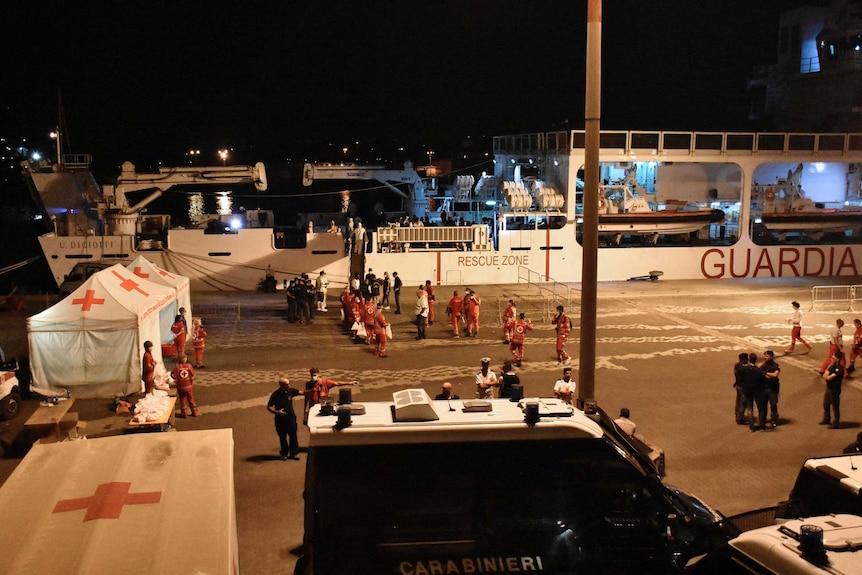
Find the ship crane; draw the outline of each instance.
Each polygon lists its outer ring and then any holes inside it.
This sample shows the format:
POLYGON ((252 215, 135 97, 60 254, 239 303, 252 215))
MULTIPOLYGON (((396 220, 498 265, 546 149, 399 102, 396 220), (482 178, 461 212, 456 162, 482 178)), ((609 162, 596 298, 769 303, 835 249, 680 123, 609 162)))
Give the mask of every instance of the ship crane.
POLYGON ((136 173, 134 163, 124 162, 121 168, 121 173, 114 187, 112 201, 110 190, 105 190, 106 199, 109 205, 123 214, 136 214, 170 188, 179 185, 214 185, 253 184, 259 192, 268 189, 264 164, 259 162, 253 166, 176 167, 160 167, 158 173, 136 173), (149 189, 156 189, 153 193, 132 206, 128 205, 126 193, 149 189))
POLYGON ((425 183, 413 167, 412 162, 407 161, 402 170, 392 170, 382 166, 370 165, 366 166, 343 164, 317 164, 305 163, 303 170, 303 186, 311 186, 315 180, 373 180, 379 182, 408 202, 407 211, 408 215, 424 218, 427 207, 427 198, 425 192, 425 183), (410 190, 409 196, 401 190, 394 184, 406 184, 410 190))

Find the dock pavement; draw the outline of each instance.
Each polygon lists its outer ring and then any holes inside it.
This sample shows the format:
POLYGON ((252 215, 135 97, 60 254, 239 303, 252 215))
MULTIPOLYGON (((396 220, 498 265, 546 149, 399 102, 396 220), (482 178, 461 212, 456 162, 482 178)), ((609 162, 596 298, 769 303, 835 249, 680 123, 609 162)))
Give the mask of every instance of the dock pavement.
MULTIPOLYGON (((812 286, 858 284, 861 278, 795 278, 783 279, 611 282, 598 285, 595 396, 600 406, 611 415, 628 406, 639 433, 666 452, 666 482, 694 494, 727 516, 773 505, 786 498, 805 458, 839 453, 862 429, 862 386, 852 377, 846 380, 842 400, 842 428, 835 430, 819 425, 824 384, 818 372, 828 350, 829 330, 839 316, 846 322, 844 337, 848 351, 852 337, 852 318, 862 315, 844 303, 811 307, 812 286), (733 419, 732 367, 741 351, 761 353, 772 348, 781 367, 780 426, 774 431, 753 433, 733 419), (792 300, 799 300, 805 313, 803 335, 815 345, 811 353, 786 355, 792 300)), ((377 358, 365 344, 352 342, 339 326, 338 290, 329 289, 328 312, 316 314, 312 324, 288 323, 282 294, 219 292, 193 293, 193 315, 200 315, 209 334, 204 363, 194 382, 202 417, 176 421, 178 430, 230 427, 234 432, 237 517, 241 571, 247 574, 292 573, 302 535, 302 496, 305 461, 280 461, 271 415, 264 408, 280 374, 302 387, 313 365, 325 376, 340 381, 358 380, 354 402, 389 400, 395 390, 418 386, 435 395, 444 381, 450 381, 461 398, 474 397, 473 378, 482 356, 490 357, 495 372, 511 357, 502 337, 499 318, 509 298, 536 326, 528 335, 523 367, 516 370, 528 396, 549 396, 561 371, 554 354, 554 332, 547 313, 560 301, 575 324, 568 346, 577 380, 581 300, 579 285, 558 286, 552 293, 547 286, 517 285, 437 286, 436 320, 428 329, 428 339, 417 341, 413 324, 414 286, 404 286, 401 315, 385 309, 394 331, 387 358, 377 358), (479 337, 454 339, 444 310, 452 291, 472 287, 482 299, 479 337)), ((22 312, 0 312, 0 343, 8 355, 27 356, 26 318, 52 304, 52 296, 30 296, 22 312)), ((125 432, 128 420, 109 411, 110 399, 78 399, 75 406, 89 439, 125 432)), ((17 418, 0 426, 0 443, 6 451, 0 462, 0 481, 7 479, 26 451, 20 440, 20 427, 38 403, 30 398, 17 418)), ((357 496, 347 484, 339 497, 357 496)), ((301 427, 300 444, 307 445, 307 435, 301 427)))

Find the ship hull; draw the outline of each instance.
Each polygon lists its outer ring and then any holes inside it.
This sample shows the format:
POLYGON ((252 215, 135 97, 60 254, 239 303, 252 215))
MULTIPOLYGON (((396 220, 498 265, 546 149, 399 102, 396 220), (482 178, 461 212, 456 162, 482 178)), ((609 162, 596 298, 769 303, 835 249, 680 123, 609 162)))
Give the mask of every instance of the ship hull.
POLYGON ((341 234, 306 234, 307 240, 304 248, 276 248, 273 229, 269 228, 240 229, 236 234, 205 234, 203 230, 169 230, 166 249, 138 250, 134 244, 135 237, 129 235, 85 237, 46 235, 40 237, 40 243, 58 286, 77 262, 106 260, 128 263, 140 255, 166 270, 189 278, 192 290, 211 291, 255 290, 264 278, 267 265, 271 266, 281 287, 283 281, 308 273, 325 270, 334 282, 346 282, 349 277, 349 259, 345 254, 345 245, 341 234))

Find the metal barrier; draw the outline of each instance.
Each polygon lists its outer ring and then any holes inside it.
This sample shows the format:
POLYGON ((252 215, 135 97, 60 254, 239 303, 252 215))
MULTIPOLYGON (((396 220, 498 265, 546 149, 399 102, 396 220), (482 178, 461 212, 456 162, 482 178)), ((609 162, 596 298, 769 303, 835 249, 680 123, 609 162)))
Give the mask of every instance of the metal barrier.
POLYGON ((518 271, 518 283, 525 283, 529 286, 535 287, 539 296, 543 299, 544 303, 542 314, 542 320, 549 320, 555 312, 557 305, 563 305, 565 309, 571 311, 574 298, 574 294, 577 290, 563 283, 558 282, 552 279, 545 281, 542 275, 523 266, 519 266, 518 271))
POLYGON ((241 306, 239 301, 226 301, 228 302, 208 303, 199 303, 194 305, 193 310, 193 315, 205 317, 209 320, 216 319, 225 319, 229 320, 233 317, 235 321, 241 321, 241 306))
POLYGON ((853 311, 853 306, 855 302, 855 298, 857 291, 862 294, 862 290, 857 290, 857 288, 862 288, 859 284, 858 285, 816 286, 812 287, 811 296, 811 306, 809 311, 814 311, 817 304, 847 304, 847 311, 853 311))

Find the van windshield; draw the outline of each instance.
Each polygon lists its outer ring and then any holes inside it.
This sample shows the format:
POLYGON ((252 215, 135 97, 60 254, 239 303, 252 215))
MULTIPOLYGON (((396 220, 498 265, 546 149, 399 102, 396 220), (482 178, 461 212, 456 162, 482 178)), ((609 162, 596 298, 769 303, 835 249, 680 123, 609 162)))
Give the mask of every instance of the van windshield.
POLYGON ((357 565, 374 566, 368 572, 413 574, 434 571, 438 561, 447 566, 442 573, 541 571, 545 573, 646 573, 655 564, 655 572, 663 572, 666 505, 652 481, 646 479, 605 439, 556 440, 333 447, 314 448, 309 456, 309 474, 305 485, 314 503, 313 536, 315 573, 354 573, 357 565))

